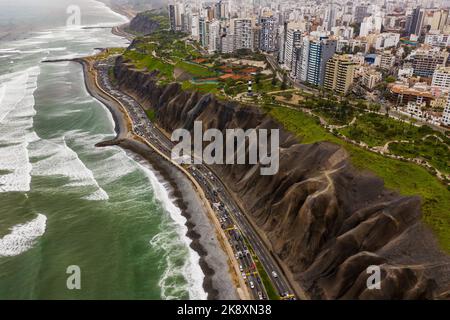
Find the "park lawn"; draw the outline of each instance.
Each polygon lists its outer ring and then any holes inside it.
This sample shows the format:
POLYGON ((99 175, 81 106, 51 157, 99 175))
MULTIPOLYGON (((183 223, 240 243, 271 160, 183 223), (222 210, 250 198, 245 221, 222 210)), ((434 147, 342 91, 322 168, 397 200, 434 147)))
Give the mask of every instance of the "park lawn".
MULTIPOLYGON (((254 93, 266 93, 274 91, 278 91, 281 90, 279 85, 279 81, 275 86, 272 84, 272 79, 265 79, 267 80, 262 80, 258 83, 253 82, 252 88, 254 93)), ((247 92, 248 88, 248 83, 242 80, 237 82, 237 84, 233 86, 229 86, 227 90, 227 93, 231 95, 238 95, 236 94, 247 92)))
POLYGON ((182 89, 190 91, 191 90, 199 91, 201 93, 209 93, 216 94, 214 95, 220 94, 219 84, 217 83, 193 83, 190 81, 184 81, 182 84, 182 89))
POLYGON ((173 78, 173 72, 174 68, 173 65, 166 63, 161 60, 150 55, 143 54, 135 51, 128 51, 124 53, 124 58, 130 60, 137 69, 145 69, 151 71, 158 70, 161 76, 171 79, 173 78))
POLYGON ((196 64, 192 63, 189 63, 185 61, 179 61, 176 65, 176 67, 181 69, 187 72, 193 76, 201 78, 214 77, 218 75, 214 72, 209 70, 209 68, 196 64))
POLYGON ((393 143, 389 145, 389 150, 391 153, 409 158, 413 158, 420 157, 428 161, 432 165, 440 171, 445 174, 450 174, 450 153, 449 146, 439 141, 436 137, 430 136, 424 140, 420 139, 416 141, 409 143, 393 143))
POLYGON ((170 56, 171 58, 175 58, 179 61, 181 60, 185 60, 189 58, 193 58, 193 59, 197 58, 201 56, 200 54, 195 48, 188 44, 180 40, 175 40, 170 47, 170 56))
POLYGON ((364 113, 359 116, 354 124, 339 130, 339 132, 351 139, 357 141, 365 142, 369 147, 382 146, 389 141, 398 140, 414 140, 422 138, 427 134, 433 133, 432 128, 422 127, 422 128, 381 115, 372 113, 364 113))
POLYGON ((384 180, 385 186, 390 189, 398 191, 401 195, 410 196, 416 195, 422 197, 422 204, 423 220, 435 233, 443 250, 450 253, 450 190, 425 169, 417 165, 410 163, 388 158, 363 149, 348 143, 336 137, 325 130, 316 119, 300 111, 294 110, 280 106, 267 108, 270 115, 284 126, 287 130, 292 132, 297 135, 302 143, 312 143, 320 141, 328 141, 339 144, 345 148, 349 154, 353 165, 360 170, 368 170, 384 180))
POLYGON ((338 143, 339 139, 326 131, 320 124, 319 119, 309 116, 302 112, 284 107, 278 106, 270 108, 270 115, 280 122, 287 130, 296 134, 301 143, 307 144, 319 141, 330 141, 338 143))

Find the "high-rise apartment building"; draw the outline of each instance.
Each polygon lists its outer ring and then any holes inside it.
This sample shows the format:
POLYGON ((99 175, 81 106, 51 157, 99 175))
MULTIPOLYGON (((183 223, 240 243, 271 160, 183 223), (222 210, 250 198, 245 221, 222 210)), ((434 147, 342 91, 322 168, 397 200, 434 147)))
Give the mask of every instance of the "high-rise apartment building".
POLYGON ((331 31, 334 26, 335 28, 336 22, 336 10, 335 6, 333 2, 329 2, 324 21, 324 26, 327 31, 331 31))
POLYGON ((200 18, 198 14, 193 14, 191 20, 191 34, 192 38, 196 41, 199 41, 200 37, 200 33, 199 28, 200 18))
POLYGON ((209 22, 204 19, 206 18, 200 18, 199 21, 199 41, 202 47, 206 47, 208 45, 209 41, 208 36, 209 22))
POLYGON ((284 64, 288 70, 292 70, 295 63, 295 54, 296 48, 297 48, 301 45, 302 31, 298 29, 292 28, 288 28, 286 36, 285 50, 284 55, 284 64))
POLYGON ((169 16, 170 30, 172 31, 176 31, 176 14, 175 5, 171 4, 168 7, 169 16))
POLYGON ((309 62, 309 53, 310 41, 310 37, 307 36, 302 38, 301 44, 299 48, 297 48, 296 53, 295 77, 298 81, 305 82, 307 81, 307 74, 309 62))
POLYGON ((276 22, 276 18, 272 15, 265 15, 260 18, 261 31, 260 36, 260 49, 265 52, 273 52, 277 50, 277 33, 278 27, 276 22))
POLYGON ((221 39, 220 40, 221 32, 221 26, 220 21, 216 20, 214 20, 209 23, 208 49, 208 53, 212 53, 220 51, 221 39))
POLYGON ((235 47, 234 45, 235 50, 243 49, 247 49, 254 50, 253 45, 254 40, 253 37, 253 19, 233 19, 234 32, 235 40, 235 47))
POLYGON ((326 64, 336 51, 336 41, 324 38, 319 39, 315 39, 309 42, 308 63, 308 67, 306 81, 311 84, 319 86, 323 85, 325 74, 326 64))
POLYGON ((368 6, 366 5, 359 5, 355 7, 354 21, 357 23, 362 23, 365 17, 367 17, 371 14, 368 14, 368 6))
POLYGON ((344 95, 346 95, 354 81, 355 69, 356 64, 354 63, 348 55, 341 55, 335 54, 326 62, 326 68, 324 82, 324 88, 338 93, 344 95))
POLYGON ((406 26, 407 35, 411 35, 413 34, 419 36, 421 33, 423 27, 425 11, 418 7, 413 10, 413 11, 411 15, 408 20, 408 22, 406 26))

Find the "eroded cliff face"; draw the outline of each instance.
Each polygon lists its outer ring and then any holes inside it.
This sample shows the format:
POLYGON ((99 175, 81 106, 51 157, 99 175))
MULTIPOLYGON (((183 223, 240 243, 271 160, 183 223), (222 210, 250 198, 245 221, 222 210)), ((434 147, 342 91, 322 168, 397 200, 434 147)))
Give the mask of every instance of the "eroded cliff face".
POLYGON ((195 92, 183 92, 178 84, 158 86, 152 73, 144 73, 131 68, 119 58, 116 64, 115 73, 122 90, 132 95, 146 108, 151 108, 156 111, 158 124, 169 132, 179 128, 192 129, 195 120, 202 120, 204 129, 213 128, 221 130, 229 128, 280 128, 280 170, 275 176, 260 176, 259 165, 217 165, 212 168, 222 178, 255 225, 268 241, 274 252, 297 285, 297 290, 314 299, 399 299, 450 298, 450 258, 440 251, 432 234, 421 222, 420 199, 416 197, 405 197, 384 188, 382 180, 369 173, 357 171, 351 164, 345 151, 338 146, 330 143, 300 144, 294 136, 256 108, 241 106, 234 103, 218 101, 211 95, 201 95, 195 92), (366 282, 368 277, 367 268, 373 264, 381 267, 381 290, 368 290, 366 282))

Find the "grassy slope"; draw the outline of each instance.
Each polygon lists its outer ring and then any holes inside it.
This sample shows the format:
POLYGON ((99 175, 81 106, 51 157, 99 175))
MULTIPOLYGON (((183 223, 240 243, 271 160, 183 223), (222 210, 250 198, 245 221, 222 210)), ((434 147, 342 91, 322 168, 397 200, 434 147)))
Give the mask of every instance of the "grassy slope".
POLYGON ((315 118, 309 116, 302 112, 282 107, 274 107, 269 110, 269 114, 279 121, 288 130, 296 134, 303 143, 313 143, 319 141, 329 141, 341 145, 349 152, 353 164, 359 169, 371 171, 383 179, 387 188, 399 191, 402 195, 419 195, 422 199, 422 205, 423 219, 433 230, 437 236, 442 247, 445 251, 450 252, 450 191, 425 169, 417 165, 410 163, 386 158, 382 156, 362 149, 347 143, 327 132, 324 128, 320 126, 315 118))
POLYGON ((216 73, 211 71, 206 67, 192 63, 184 62, 186 61, 179 61, 176 65, 176 67, 180 68, 192 75, 192 76, 197 77, 203 77, 201 78, 208 77, 214 77, 217 75, 216 73))

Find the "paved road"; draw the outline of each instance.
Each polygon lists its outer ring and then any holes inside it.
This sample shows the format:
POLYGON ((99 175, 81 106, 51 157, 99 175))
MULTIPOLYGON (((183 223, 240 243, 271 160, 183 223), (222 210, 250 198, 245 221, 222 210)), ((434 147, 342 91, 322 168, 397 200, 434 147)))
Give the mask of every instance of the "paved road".
MULTIPOLYGON (((294 298, 292 289, 275 260, 255 230, 217 175, 206 165, 189 165, 187 169, 203 189, 208 199, 212 204, 233 249, 237 260, 240 265, 247 284, 255 299, 264 299, 268 297, 251 253, 251 249, 264 268, 277 292, 281 297, 294 298)), ((121 102, 127 111, 133 123, 133 130, 136 134, 145 139, 170 158, 174 143, 168 138, 150 121, 141 105, 131 97, 118 90, 111 84, 108 74, 108 69, 114 64, 111 58, 108 62, 96 63, 99 77, 98 81, 100 86, 107 92, 121 102)))

